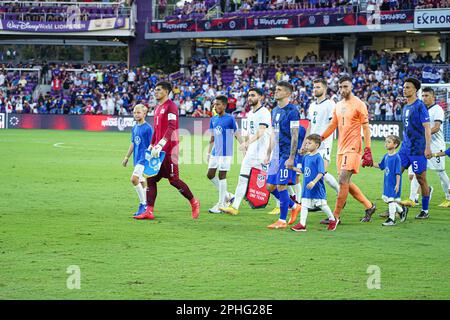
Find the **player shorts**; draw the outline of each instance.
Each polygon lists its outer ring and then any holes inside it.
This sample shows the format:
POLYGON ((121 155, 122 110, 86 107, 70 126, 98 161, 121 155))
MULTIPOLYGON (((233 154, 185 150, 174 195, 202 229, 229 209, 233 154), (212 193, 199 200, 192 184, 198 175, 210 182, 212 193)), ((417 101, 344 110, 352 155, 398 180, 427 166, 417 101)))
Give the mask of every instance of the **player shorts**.
POLYGON ((315 199, 303 198, 302 197, 301 202, 302 207, 304 207, 308 209, 312 209, 318 207, 320 208, 321 207, 328 204, 326 199, 315 199))
POLYGON ((331 161, 331 148, 326 146, 327 145, 322 144, 320 148, 318 149, 318 153, 322 156, 323 160, 331 161))
POLYGON ((401 200, 401 198, 397 198, 389 197, 385 195, 382 195, 382 200, 386 203, 395 202, 399 203, 401 200))
MULTIPOLYGON (((445 156, 441 157, 433 157, 430 159, 428 159, 427 168, 431 170, 438 171, 445 171, 445 156)), ((441 152, 445 150, 440 150, 438 151, 432 153, 434 153, 441 152)))
POLYGON ((355 174, 359 173, 362 156, 361 154, 357 153, 347 153, 343 154, 338 154, 337 157, 337 168, 338 174, 339 174, 341 170, 353 171, 354 175, 355 174))
POLYGON ((143 175, 144 169, 145 169, 144 165, 140 164, 137 164, 134 168, 134 170, 132 174, 132 176, 135 176, 139 178, 139 182, 144 182, 145 180, 144 176, 143 175))
POLYGON ((157 181, 162 180, 160 179, 165 178, 169 180, 178 180, 179 178, 178 157, 179 156, 174 156, 166 155, 161 165, 161 167, 159 173, 155 176, 148 179, 150 179, 154 178, 157 181))
POLYGON ((209 162, 208 165, 208 169, 217 169, 220 171, 230 171, 231 168, 232 156, 210 156, 209 162))
POLYGON ((409 168, 411 165, 413 173, 417 174, 421 174, 422 172, 426 171, 428 162, 425 156, 424 155, 416 156, 410 156, 403 152, 399 152, 398 155, 400 156, 401 162, 401 166, 404 168, 409 168))
POLYGON ((252 157, 246 156, 249 154, 246 154, 243 159, 242 162, 240 171, 240 175, 249 176, 252 168, 262 169, 262 165, 264 160, 259 159, 252 157))
MULTIPOLYGON (((296 180, 296 171, 285 168, 285 162, 287 159, 280 158, 282 159, 272 159, 269 165, 267 183, 274 185, 290 185, 295 184, 296 180)), ((296 166, 295 160, 293 165, 296 166)))

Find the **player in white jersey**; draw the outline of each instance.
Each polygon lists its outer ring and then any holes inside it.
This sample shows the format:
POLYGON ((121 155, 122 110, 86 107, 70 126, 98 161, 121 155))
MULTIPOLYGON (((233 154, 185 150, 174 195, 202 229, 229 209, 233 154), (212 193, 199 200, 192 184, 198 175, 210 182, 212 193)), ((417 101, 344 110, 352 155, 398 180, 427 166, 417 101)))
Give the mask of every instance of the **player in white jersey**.
MULTIPOLYGON (((444 137, 443 127, 442 125, 445 119, 444 109, 435 103, 435 94, 433 88, 427 87, 422 90, 422 99, 428 109, 429 117, 430 115, 431 135, 432 133, 431 142, 431 152, 433 153, 444 152, 446 149, 446 145, 444 137)), ((447 174, 445 170, 445 156, 443 157, 433 157, 427 160, 427 168, 436 172, 439 176, 442 188, 446 198, 439 206, 442 207, 450 207, 450 182, 447 174)), ((411 191, 409 200, 404 201, 405 205, 415 206, 415 203, 418 198, 419 185, 414 175, 411 181, 411 191)))
POLYGON ((269 147, 271 134, 271 113, 266 107, 262 106, 263 92, 257 88, 251 88, 248 93, 247 101, 251 107, 251 111, 248 113, 246 118, 242 127, 247 127, 247 138, 241 146, 240 145, 241 150, 246 150, 244 158, 242 162, 238 184, 236 188, 234 201, 233 204, 225 208, 220 208, 221 211, 230 214, 235 215, 239 214, 238 210, 247 188, 250 172, 252 168, 261 169, 269 147))
MULTIPOLYGON (((309 121, 309 125, 306 134, 307 137, 311 134, 318 134, 320 135, 327 129, 332 118, 333 110, 336 104, 326 97, 327 89, 327 83, 325 79, 319 78, 313 81, 313 94, 315 98, 315 101, 311 103, 308 109, 308 114, 307 118, 309 121)), ((331 155, 333 140, 333 135, 331 135, 323 141, 318 151, 321 155, 324 161, 325 172, 324 179, 336 192, 337 195, 339 192, 339 185, 336 179, 327 170, 331 159, 331 155)), ((304 152, 304 146, 302 146, 302 152, 304 152)))

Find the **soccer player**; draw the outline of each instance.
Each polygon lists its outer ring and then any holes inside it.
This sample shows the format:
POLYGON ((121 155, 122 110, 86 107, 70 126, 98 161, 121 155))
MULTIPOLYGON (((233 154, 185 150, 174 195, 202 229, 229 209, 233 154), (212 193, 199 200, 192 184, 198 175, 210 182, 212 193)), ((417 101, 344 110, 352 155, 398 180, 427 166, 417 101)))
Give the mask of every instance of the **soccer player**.
MULTIPOLYGON (((422 99, 428 110, 430 121, 430 126, 433 125, 431 129, 431 152, 434 153, 442 152, 445 150, 446 146, 443 129, 443 123, 445 119, 444 109, 435 103, 435 94, 433 88, 427 87, 422 90, 422 99)), ((443 157, 430 158, 427 163, 427 168, 436 172, 439 176, 442 188, 446 199, 438 206, 443 207, 450 207, 450 182, 447 174, 445 170, 445 156, 443 157)), ((411 188, 410 199, 403 202, 406 205, 415 206, 415 200, 417 197, 417 192, 419 188, 419 184, 416 177, 413 175, 410 187, 411 188)))
MULTIPOLYGON (((306 132, 306 136, 313 134, 322 134, 329 125, 333 115, 333 110, 336 104, 326 97, 327 89, 327 84, 326 80, 322 78, 318 78, 313 81, 313 94, 315 98, 315 101, 311 103, 308 109, 308 117, 309 125, 306 132)), ((325 171, 324 180, 331 188, 335 190, 337 195, 339 192, 339 184, 332 174, 327 171, 331 158, 331 154, 333 142, 333 136, 331 135, 323 141, 318 151, 324 160, 325 171)), ((301 153, 305 153, 303 149, 301 153)))
POLYGON ((235 193, 233 204, 227 207, 220 208, 221 211, 232 215, 237 215, 242 200, 245 195, 251 170, 253 168, 262 169, 262 165, 265 159, 267 151, 269 147, 271 132, 271 115, 269 110, 261 104, 262 103, 264 96, 262 91, 257 88, 251 88, 248 92, 247 101, 251 108, 250 112, 247 115, 248 138, 241 145, 241 149, 246 151, 245 155, 242 162, 238 183, 235 193))
POLYGON ((267 183, 267 188, 280 202, 280 217, 276 222, 268 226, 269 229, 285 229, 287 226, 286 220, 289 208, 292 208, 290 224, 296 221, 291 218, 297 216, 301 209, 301 206, 296 204, 289 196, 287 189, 287 185, 294 182, 296 178, 296 173, 293 169, 297 152, 298 144, 298 135, 300 115, 297 107, 289 102, 293 89, 292 85, 288 82, 284 81, 279 81, 276 86, 274 97, 277 102, 277 106, 272 111, 272 123, 273 131, 271 135, 270 143, 264 163, 269 165, 267 183))
POLYGON ((351 180, 352 174, 358 174, 361 160, 363 157, 363 166, 369 166, 373 165, 371 150, 371 142, 367 108, 365 104, 352 93, 352 81, 350 77, 345 75, 338 80, 339 90, 342 100, 338 102, 333 112, 333 116, 329 126, 322 134, 323 141, 327 138, 338 128, 337 168, 339 177, 339 191, 334 211, 335 221, 329 221, 330 226, 329 230, 335 230, 339 222, 340 214, 346 202, 349 193, 365 207, 365 215, 360 222, 369 222, 377 207, 370 201, 369 201, 361 191, 351 180), (364 137, 364 155, 362 155, 363 151, 362 144, 361 129, 363 129, 364 137))
POLYGON ((207 177, 219 191, 219 198, 218 202, 213 208, 209 209, 209 213, 222 213, 218 208, 225 207, 225 203, 232 199, 232 195, 227 190, 227 182, 226 178, 227 172, 231 169, 231 165, 233 154, 233 136, 236 136, 237 140, 241 143, 242 139, 237 127, 236 121, 232 115, 225 113, 228 102, 228 97, 219 94, 214 101, 214 108, 217 114, 217 115, 211 118, 210 125, 211 137, 208 152, 208 168, 207 177), (217 168, 219 171, 219 178, 216 177, 217 168))
POLYGON ((137 104, 133 110, 133 115, 136 122, 132 129, 131 143, 127 153, 121 164, 126 167, 130 156, 133 153, 134 170, 131 177, 131 181, 137 193, 139 200, 139 206, 137 212, 135 212, 133 216, 139 215, 145 212, 147 208, 147 205, 145 189, 145 180, 143 176, 145 161, 145 153, 149 148, 153 133, 153 127, 144 120, 147 113, 147 108, 141 104, 137 104))
MULTIPOLYGON (((291 199, 295 199, 296 202, 299 203, 301 202, 302 189, 302 185, 300 181, 300 172, 296 172, 295 182, 290 182, 288 185, 288 192, 291 199)), ((301 150, 306 134, 306 129, 300 125, 298 132, 298 148, 297 153, 295 158, 295 162, 297 167, 301 167, 303 154, 301 154, 301 150)), ((280 214, 280 201, 276 198, 276 207, 268 214, 276 214, 276 215, 280 214)))
POLYGON ((401 141, 400 138, 394 135, 391 135, 385 138, 385 148, 387 152, 380 163, 374 163, 373 167, 384 170, 384 185, 382 198, 384 202, 388 204, 389 211, 388 218, 382 225, 385 226, 396 226, 395 218, 397 213, 399 213, 401 222, 403 222, 407 219, 408 208, 404 206, 403 207, 399 205, 401 198, 402 172, 401 169, 401 158, 395 151, 400 145, 401 141))
MULTIPOLYGON (((324 160, 322 156, 318 151, 322 142, 321 141, 321 136, 316 134, 308 135, 303 146, 304 150, 309 153, 303 156, 301 169, 294 167, 294 171, 303 173, 303 183, 304 187, 302 192, 301 205, 300 222, 290 229, 297 232, 306 231, 306 222, 309 210, 317 207, 327 214, 329 221, 334 221, 335 219, 331 210, 326 201, 326 191, 323 178, 325 174, 324 160)), ((328 228, 333 225, 330 223, 328 228)))
POLYGON ((192 219, 198 219, 200 208, 199 200, 195 198, 189 188, 179 177, 178 161, 179 143, 178 130, 179 126, 178 119, 178 109, 175 103, 169 99, 169 95, 172 89, 171 83, 163 81, 156 84, 154 92, 157 103, 154 116, 154 133, 151 143, 151 153, 153 157, 159 157, 161 151, 165 151, 166 154, 159 172, 156 176, 147 179, 147 210, 142 214, 135 217, 137 219, 154 219, 154 206, 157 195, 157 183, 163 178, 168 179, 170 184, 178 190, 190 203, 192 210, 192 219))
POLYGON ((417 92, 421 86, 420 81, 414 78, 408 78, 404 80, 403 93, 408 102, 403 108, 402 112, 403 130, 403 142, 399 152, 402 168, 402 172, 410 166, 412 166, 412 169, 422 190, 422 211, 416 217, 416 219, 427 219, 429 216, 428 210, 429 206, 430 194, 431 189, 428 185, 426 177, 427 161, 432 155, 430 146, 431 138, 430 119, 428 111, 425 105, 421 100, 417 99, 417 92))

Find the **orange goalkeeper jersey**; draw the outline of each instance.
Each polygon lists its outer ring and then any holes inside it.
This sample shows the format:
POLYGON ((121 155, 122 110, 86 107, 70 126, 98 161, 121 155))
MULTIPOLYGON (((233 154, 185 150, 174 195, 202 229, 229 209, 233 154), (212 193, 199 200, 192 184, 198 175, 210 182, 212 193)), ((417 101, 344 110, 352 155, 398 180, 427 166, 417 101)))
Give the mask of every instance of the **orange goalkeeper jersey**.
POLYGON ((337 154, 354 153, 362 154, 362 125, 368 122, 368 111, 366 105, 358 98, 353 95, 352 94, 349 100, 342 100, 337 103, 333 112, 332 123, 338 127, 338 147, 337 154))

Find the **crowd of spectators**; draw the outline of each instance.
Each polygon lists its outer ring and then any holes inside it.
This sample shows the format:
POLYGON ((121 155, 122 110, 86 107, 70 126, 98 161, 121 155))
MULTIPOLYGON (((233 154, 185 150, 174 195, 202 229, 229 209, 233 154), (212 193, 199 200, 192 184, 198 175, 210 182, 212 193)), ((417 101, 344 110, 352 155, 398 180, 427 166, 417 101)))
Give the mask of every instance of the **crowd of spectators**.
POLYGON ((172 12, 168 12, 167 1, 159 1, 159 15, 161 16, 167 12, 166 18, 168 20, 176 18, 188 19, 203 18, 208 11, 213 8, 220 8, 220 12, 225 14, 234 13, 258 13, 262 12, 269 15, 281 13, 285 14, 287 10, 303 11, 307 12, 311 10, 342 9, 342 12, 355 12, 380 9, 384 11, 399 10, 408 10, 416 8, 445 8, 450 7, 450 0, 383 0, 334 0, 330 1, 326 0, 208 0, 204 1, 196 0, 180 2, 181 6, 176 7, 172 12))
MULTIPOLYGON (((346 67, 341 56, 330 55, 319 57, 310 51, 302 60, 327 61, 323 63, 317 62, 312 66, 288 64, 297 58, 272 56, 268 64, 262 65, 255 63, 256 59, 251 57, 243 61, 230 61, 223 57, 208 57, 193 59, 190 65, 188 75, 179 74, 170 76, 162 72, 145 67, 129 69, 124 65, 42 65, 42 77, 51 82, 51 92, 33 98, 32 93, 22 90, 36 75, 26 73, 19 77, 12 77, 0 68, 0 112, 5 111, 16 113, 85 114, 130 115, 134 104, 141 103, 148 105, 152 116, 156 105, 154 94, 155 84, 161 80, 170 80, 173 85, 172 99, 179 106, 180 116, 207 117, 213 114, 212 105, 215 96, 222 94, 229 97, 229 103, 226 111, 238 117, 244 117, 249 110, 246 101, 246 93, 251 86, 263 89, 266 94, 264 103, 271 108, 274 104, 273 89, 278 81, 283 80, 291 82, 295 88, 291 102, 300 106, 301 116, 305 117, 307 110, 312 98, 312 81, 319 76, 327 79, 329 88, 328 96, 335 101, 339 100, 337 83, 340 76, 347 73, 352 73, 355 94, 366 103, 372 120, 398 120, 404 100, 402 94, 403 79, 410 76, 422 79, 422 66, 417 63, 424 59, 413 52, 401 54, 393 54, 382 52, 358 51, 350 67, 346 67)), ((441 83, 449 82, 449 70, 441 65, 435 64, 441 83)), ((439 101, 445 109, 446 101, 439 101)))
POLYGON ((126 14, 125 8, 131 5, 132 1, 120 0, 122 1, 115 1, 109 5, 110 1, 96 1, 97 3, 90 4, 91 1, 77 1, 82 3, 78 4, 79 11, 74 11, 73 4, 75 3, 67 4, 67 1, 60 4, 55 1, 47 4, 46 1, 0 1, 0 18, 7 20, 31 21, 38 22, 59 22, 66 21, 75 15, 82 21, 86 21, 90 19, 108 18, 126 14))

